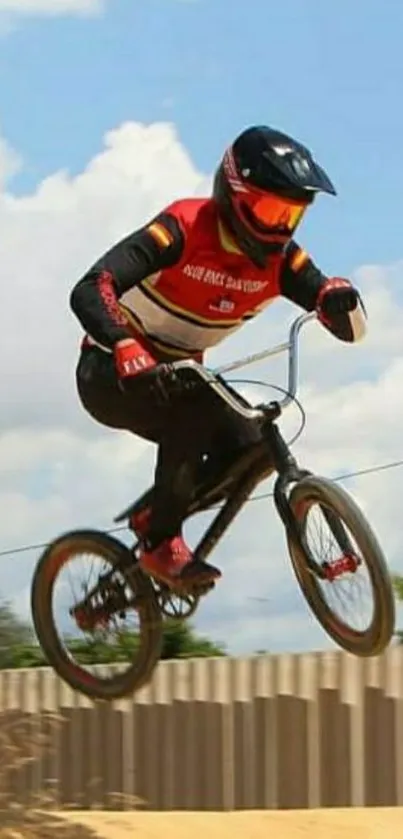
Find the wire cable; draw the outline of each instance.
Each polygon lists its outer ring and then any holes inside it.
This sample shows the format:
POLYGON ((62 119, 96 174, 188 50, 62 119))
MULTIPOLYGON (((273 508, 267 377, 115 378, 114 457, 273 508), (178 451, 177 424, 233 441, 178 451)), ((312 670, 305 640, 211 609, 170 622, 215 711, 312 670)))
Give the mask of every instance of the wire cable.
MULTIPOLYGON (((403 459, 351 472, 342 474, 331 479, 336 482, 362 476, 379 473, 403 466, 403 459)), ((51 543, 40 543, 38 544, 30 544, 10 549, 0 551, 0 558, 19 554, 36 550, 43 550, 51 543)), ((246 504, 273 497, 273 493, 271 492, 262 493, 252 497, 246 501, 246 504)), ((119 532, 127 529, 126 525, 116 527, 107 529, 105 532, 111 534, 119 532)), ((214 507, 209 509, 216 509, 214 507)))

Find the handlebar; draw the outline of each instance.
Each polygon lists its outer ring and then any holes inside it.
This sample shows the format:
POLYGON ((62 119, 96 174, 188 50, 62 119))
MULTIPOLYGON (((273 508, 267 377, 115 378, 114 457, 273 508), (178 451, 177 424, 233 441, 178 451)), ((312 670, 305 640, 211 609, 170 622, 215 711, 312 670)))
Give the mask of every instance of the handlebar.
POLYGON ((247 419, 255 420, 263 416, 264 410, 259 408, 245 407, 245 399, 235 396, 230 388, 220 379, 224 374, 270 357, 288 352, 288 383, 286 397, 276 402, 281 412, 291 403, 296 395, 298 375, 298 339, 301 328, 309 321, 316 319, 316 312, 311 312, 301 315, 292 322, 287 341, 270 348, 237 360, 214 370, 209 370, 194 360, 190 359, 175 361, 172 366, 176 370, 191 370, 199 375, 202 380, 213 388, 221 398, 229 404, 231 408, 247 419))

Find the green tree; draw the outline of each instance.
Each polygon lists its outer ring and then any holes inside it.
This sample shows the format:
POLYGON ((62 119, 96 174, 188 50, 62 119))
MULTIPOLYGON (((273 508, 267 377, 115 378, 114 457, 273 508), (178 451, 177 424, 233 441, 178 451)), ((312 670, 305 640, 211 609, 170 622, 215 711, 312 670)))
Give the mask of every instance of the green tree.
MULTIPOLYGON (((395 594, 397 600, 401 602, 403 601, 403 576, 395 574, 396 575, 392 575, 392 582, 395 594)), ((403 630, 398 629, 395 634, 396 639, 398 644, 403 644, 403 630)))
MULTIPOLYGON (((195 657, 214 657, 226 655, 224 647, 213 642, 207 638, 200 636, 186 623, 172 621, 164 624, 163 644, 161 656, 162 660, 195 657)), ((138 636, 134 633, 124 633, 113 643, 108 643, 101 638, 69 639, 69 648, 78 662, 84 664, 101 664, 123 662, 133 657, 138 645, 138 636)))
POLYGON ((33 632, 27 624, 18 618, 9 603, 5 602, 0 605, 0 669, 10 668, 14 667, 20 650, 31 646, 34 642, 33 632))
MULTIPOLYGON (((40 648, 30 627, 19 619, 8 604, 2 604, 0 608, 0 669, 34 668, 48 665, 40 648)), ((123 662, 133 657, 139 642, 138 634, 129 632, 116 637, 113 643, 109 643, 102 635, 86 636, 65 639, 72 654, 81 664, 103 664, 123 662)), ((213 657, 227 655, 224 646, 196 633, 191 625, 181 622, 167 621, 164 626, 163 648, 161 658, 165 659, 199 657, 213 657)))
POLYGON ((161 658, 165 659, 198 657, 210 657, 225 656, 226 652, 225 647, 210 640, 202 636, 197 635, 191 625, 185 622, 172 622, 165 623, 164 632, 163 650, 161 658))
POLYGON ((399 601, 403 601, 403 576, 395 574, 392 577, 392 582, 396 597, 399 601))

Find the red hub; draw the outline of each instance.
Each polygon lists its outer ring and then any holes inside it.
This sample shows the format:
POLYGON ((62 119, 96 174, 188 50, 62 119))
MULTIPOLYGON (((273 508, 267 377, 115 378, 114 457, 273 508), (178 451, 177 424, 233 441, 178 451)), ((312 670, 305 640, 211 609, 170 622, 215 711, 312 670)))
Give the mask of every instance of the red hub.
POLYGON ((353 554, 347 554, 331 563, 326 563, 322 566, 327 580, 331 582, 346 573, 355 573, 362 562, 353 554))
POLYGON ((80 630, 89 632, 94 630, 98 626, 107 626, 109 619, 109 614, 101 607, 94 609, 90 611, 79 607, 74 609, 72 614, 76 621, 77 626, 80 630))

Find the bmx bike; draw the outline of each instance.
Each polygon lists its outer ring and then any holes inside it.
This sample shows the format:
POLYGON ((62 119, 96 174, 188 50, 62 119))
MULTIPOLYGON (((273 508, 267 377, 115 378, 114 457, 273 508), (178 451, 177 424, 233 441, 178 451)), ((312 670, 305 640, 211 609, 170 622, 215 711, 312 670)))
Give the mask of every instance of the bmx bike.
MULTIPOLYGON (((332 481, 300 468, 283 437, 276 422, 284 410, 296 398, 298 371, 298 338, 302 326, 315 317, 314 313, 300 315, 293 323, 286 342, 230 364, 214 372, 191 360, 174 362, 174 367, 215 390, 233 409, 245 417, 261 422, 262 437, 222 471, 207 477, 196 487, 184 521, 203 511, 219 509, 194 550, 195 561, 205 561, 258 485, 272 474, 276 474, 273 496, 275 507, 283 524, 288 551, 299 587, 309 607, 329 637, 342 649, 361 657, 379 655, 388 645, 394 632, 395 612, 393 589, 386 561, 375 534, 357 504, 344 489, 332 481), (288 386, 284 399, 255 407, 228 384, 223 375, 246 365, 283 352, 288 352, 288 386), (324 590, 343 592, 345 583, 354 583, 363 568, 367 572, 372 601, 372 615, 367 626, 356 629, 345 622, 327 602, 324 590), (316 557, 310 545, 309 517, 314 508, 318 510, 336 547, 334 559, 327 544, 323 556, 316 557)), ((88 529, 67 532, 54 540, 42 553, 35 568, 31 591, 31 607, 36 634, 45 655, 56 673, 74 689, 93 699, 115 700, 132 694, 149 681, 161 656, 164 618, 186 619, 195 612, 202 598, 214 587, 178 589, 169 588, 146 575, 140 568, 138 540, 131 548, 107 532, 88 529), (53 607, 55 584, 63 568, 79 555, 88 553, 101 559, 107 567, 91 585, 87 584, 68 613, 78 628, 96 637, 100 631, 105 632, 133 611, 139 620, 139 628, 126 652, 127 668, 95 668, 96 672, 90 672, 74 657, 57 628, 57 611, 53 607)), ((126 522, 129 529, 132 516, 151 504, 153 487, 113 520, 117 523, 126 522)), ((324 538, 319 541, 323 552, 324 538)))

